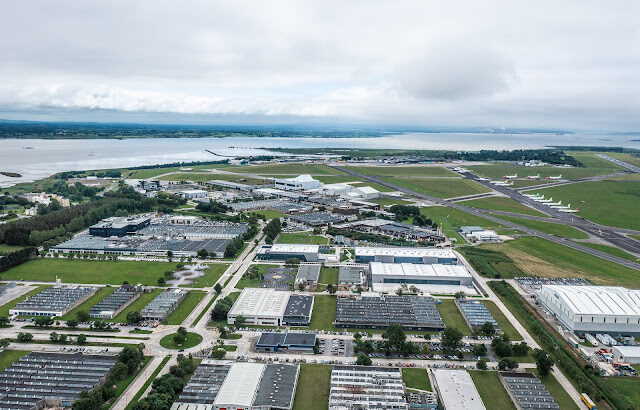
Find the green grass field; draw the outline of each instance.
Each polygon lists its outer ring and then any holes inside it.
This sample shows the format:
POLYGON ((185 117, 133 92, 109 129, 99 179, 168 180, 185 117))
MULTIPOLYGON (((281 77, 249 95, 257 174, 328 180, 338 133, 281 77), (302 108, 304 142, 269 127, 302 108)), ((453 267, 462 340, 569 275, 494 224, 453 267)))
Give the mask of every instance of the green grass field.
POLYGON ((151 292, 142 294, 115 317, 110 321, 118 323, 125 323, 127 313, 135 311, 140 311, 157 296, 163 291, 163 289, 157 288, 151 292))
POLYGON ((499 197, 490 197, 471 200, 461 202, 460 204, 477 208, 509 212, 537 216, 547 216, 535 210, 512 199, 507 197, 499 197))
POLYGON ((185 287, 194 287, 199 288, 212 287, 224 273, 230 265, 229 264, 215 263, 211 263, 205 271, 205 275, 198 278, 195 282, 191 284, 183 285, 185 287))
POLYGON ((580 244, 615 256, 634 262, 639 262, 640 258, 628 253, 621 249, 615 247, 602 244, 593 243, 585 242, 580 242, 580 244))
POLYGON ((159 180, 174 181, 182 181, 205 182, 212 180, 221 180, 252 185, 265 183, 266 179, 261 179, 250 177, 246 177, 242 175, 227 174, 197 173, 177 173, 160 177, 159 180))
POLYGON ((421 214, 430 218, 442 226, 442 228, 446 236, 458 239, 458 243, 465 243, 465 241, 455 229, 459 229, 461 226, 474 225, 480 226, 486 229, 496 229, 504 226, 488 220, 484 218, 473 215, 469 213, 452 208, 440 206, 434 206, 430 207, 420 208, 421 214))
MULTIPOLYGON (((612 153, 607 153, 605 154, 609 156, 625 162, 632 165, 639 166, 640 166, 640 156, 624 153, 610 152, 612 153)), ((604 161, 607 161, 600 158, 597 158, 604 161)))
POLYGON ((8 367, 14 362, 21 358, 23 356, 27 355, 30 351, 16 350, 5 350, 0 353, 0 372, 4 371, 8 367))
POLYGON ((320 175, 346 175, 342 172, 322 164, 289 163, 283 163, 281 164, 273 164, 227 167, 226 170, 238 173, 246 173, 264 175, 283 175, 288 174, 292 176, 297 176, 301 174, 320 175))
POLYGON ((336 329, 333 323, 335 319, 337 300, 336 296, 324 295, 317 295, 314 299, 314 303, 311 320, 308 328, 311 330, 324 330, 335 331, 336 329))
POLYGON ((55 282, 57 276, 65 283, 104 284, 120 285, 125 281, 135 284, 140 283, 144 285, 157 285, 157 279, 164 276, 164 270, 176 270, 176 263, 136 261, 112 261, 84 260, 60 258, 50 258, 46 259, 34 259, 8 270, 1 275, 4 280, 15 280, 55 282))
POLYGON ((395 190, 374 182, 368 181, 362 181, 355 183, 351 184, 351 185, 359 187, 364 186, 369 186, 381 192, 391 192, 395 190))
POLYGON ((427 372, 427 370, 423 368, 402 368, 402 374, 403 380, 407 388, 422 390, 431 391, 431 386, 427 372))
POLYGON ((21 296, 20 297, 8 302, 0 307, 0 316, 9 317, 9 310, 13 308, 18 303, 25 300, 26 298, 34 295, 42 291, 51 286, 52 285, 43 285, 41 286, 37 286, 36 288, 21 296))
POLYGON ((504 334, 508 336, 511 341, 517 341, 524 340, 520 334, 493 301, 488 301, 486 300, 482 301, 499 325, 504 334))
POLYGON ((367 175, 376 176, 414 177, 457 177, 459 175, 441 166, 374 166, 352 167, 348 166, 347 169, 367 175))
POLYGON ((247 274, 250 268, 257 268, 259 273, 264 274, 268 269, 273 268, 279 267, 281 265, 269 264, 253 264, 249 268, 238 282, 235 287, 237 289, 243 289, 247 287, 258 287, 263 281, 259 278, 249 278, 247 274))
POLYGON ((300 364, 300 371, 293 407, 294 410, 323 410, 328 408, 331 373, 332 367, 328 365, 312 364, 300 364))
POLYGON ((515 410, 515 407, 507 392, 499 379, 497 371, 468 371, 480 396, 486 408, 505 410, 510 409, 515 410))
POLYGON ((335 267, 322 267, 320 273, 318 283, 327 284, 332 284, 337 285, 338 282, 339 268, 335 267))
POLYGON ((640 230, 640 209, 638 205, 640 198, 640 185, 635 181, 619 181, 606 180, 602 181, 591 181, 565 185, 530 191, 530 193, 539 192, 548 198, 552 197, 556 200, 560 200, 565 204, 571 204, 572 209, 580 209, 579 216, 600 224, 617 227, 640 230))
POLYGON ((492 278, 512 278, 518 276, 524 276, 524 272, 519 268, 515 262, 504 253, 494 249, 489 249, 479 246, 473 247, 461 247, 457 249, 480 275, 492 278))
POLYGON ((640 406, 640 379, 637 377, 608 377, 607 382, 617 389, 620 393, 627 397, 638 409, 640 406))
POLYGON ((490 192, 490 190, 482 185, 472 180, 457 178, 428 178, 394 177, 382 177, 386 181, 404 187, 423 194, 439 198, 451 198, 490 192))
POLYGON ((200 302, 207 293, 203 291, 196 291, 192 290, 186 297, 178 306, 174 312, 167 318, 167 325, 180 325, 200 302))
MULTIPOLYGON (((580 409, 571 398, 570 396, 558 381, 555 377, 553 373, 548 375, 548 376, 541 380, 542 382, 558 404, 562 410, 580 410, 580 409)), ((533 373, 538 376, 537 368, 528 368, 524 370, 526 370, 533 373)), ((607 380, 611 380, 610 378, 607 380)))
POLYGON ((184 343, 178 346, 173 339, 173 336, 177 333, 170 334, 163 337, 160 341, 160 345, 165 348, 170 349, 187 349, 196 346, 202 342, 203 338, 201 335, 192 332, 188 332, 184 343))
POLYGON ((129 178, 136 179, 146 179, 158 176, 167 173, 172 172, 176 172, 180 171, 180 167, 168 167, 166 168, 162 168, 146 169, 134 171, 129 178))
POLYGON ((472 332, 455 303, 453 299, 441 299, 441 303, 436 305, 445 324, 446 328, 456 328, 461 331, 463 335, 471 335, 472 332))
POLYGON ((286 216, 288 215, 281 212, 270 210, 259 210, 261 211, 256 211, 253 213, 257 214, 262 215, 268 220, 277 218, 281 218, 286 216))
POLYGON ((90 308, 94 306, 111 294, 118 288, 116 287, 102 287, 91 297, 84 302, 61 317, 62 320, 66 320, 75 319, 77 312, 82 311, 88 312, 90 308))
POLYGON ((508 216, 501 215, 500 218, 504 219, 535 230, 557 236, 573 239, 587 239, 590 237, 586 233, 570 226, 561 224, 551 223, 508 216))
POLYGON ((328 245, 328 238, 321 236, 312 234, 312 231, 306 232, 288 232, 282 233, 277 237, 276 243, 285 244, 307 244, 328 245))

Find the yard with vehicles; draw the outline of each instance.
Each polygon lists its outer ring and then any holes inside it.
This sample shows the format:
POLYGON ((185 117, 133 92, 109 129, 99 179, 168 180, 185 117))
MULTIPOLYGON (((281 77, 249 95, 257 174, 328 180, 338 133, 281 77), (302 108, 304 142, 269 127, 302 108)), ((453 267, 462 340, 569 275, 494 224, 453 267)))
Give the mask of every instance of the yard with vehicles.
POLYGON ((490 210, 502 211, 535 216, 546 216, 546 215, 534 209, 520 203, 510 198, 501 196, 491 196, 493 197, 482 198, 460 202, 461 205, 490 210))

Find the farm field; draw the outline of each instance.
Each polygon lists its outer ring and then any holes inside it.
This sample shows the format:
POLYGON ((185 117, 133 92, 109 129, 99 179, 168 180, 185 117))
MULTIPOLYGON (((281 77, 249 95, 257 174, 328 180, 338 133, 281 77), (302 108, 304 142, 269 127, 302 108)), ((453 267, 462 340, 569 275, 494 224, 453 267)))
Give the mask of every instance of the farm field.
POLYGON ((428 377, 427 370, 423 368, 402 368, 402 374, 403 380, 407 388, 430 391, 432 391, 430 381, 428 377))
POLYGON ((369 166, 355 167, 347 166, 346 168, 362 174, 374 176, 385 176, 408 177, 459 177, 459 175, 441 166, 369 166))
POLYGON ((439 198, 452 198, 483 193, 489 192, 491 190, 472 180, 457 178, 433 178, 399 177, 382 177, 386 181, 410 189, 423 194, 439 198))
POLYGON ((331 374, 332 366, 317 364, 300 364, 300 373, 294 400, 293 407, 294 410, 323 410, 328 408, 331 374))
POLYGON ((477 208, 509 212, 528 215, 539 216, 545 217, 546 215, 538 211, 507 197, 502 197, 497 196, 493 197, 489 197, 460 202, 460 204, 477 208))
POLYGON ((597 223, 609 226, 640 230, 640 208, 637 204, 640 199, 640 185, 635 181, 621 181, 605 180, 603 181, 591 181, 534 190, 548 197, 552 197, 556 200, 560 200, 565 204, 571 204, 573 209, 580 208, 579 216, 597 223))
POLYGON ((436 305, 439 312, 447 328, 456 328, 463 333, 462 334, 467 336, 473 334, 455 303, 453 299, 441 299, 441 303, 436 305))
POLYGON ((200 302, 207 293, 203 291, 196 291, 192 290, 186 297, 178 306, 174 312, 167 318, 167 325, 180 325, 200 302))
POLYGON ((508 216, 500 215, 501 218, 535 230, 549 234, 572 239, 587 239, 589 238, 588 234, 570 226, 560 224, 538 221, 508 216))
POLYGON ((116 316, 110 322, 121 323, 126 323, 126 315, 130 312, 136 311, 140 311, 148 304, 157 296, 164 290, 156 287, 152 292, 142 294, 122 311, 116 316))
POLYGON ((190 287, 199 288, 212 287, 224 273, 230 265, 225 263, 211 263, 205 271, 205 275, 197 278, 195 282, 191 284, 181 285, 181 287, 190 287))
POLYGON ((130 283, 140 283, 147 286, 152 285, 157 285, 157 279, 164 276, 164 271, 176 269, 176 263, 132 261, 83 260, 60 258, 49 258, 45 259, 34 259, 23 264, 10 269, 2 274, 4 280, 18 280, 48 282, 55 282, 57 276, 63 283, 98 284, 106 284, 119 285, 126 281, 130 283))
POLYGON ((90 308, 94 306, 111 294, 118 288, 114 286, 109 287, 102 287, 91 297, 84 302, 61 317, 62 320, 66 320, 75 319, 77 312, 82 311, 88 312, 90 308))
POLYGON ((499 379, 497 371, 485 371, 471 370, 469 373, 482 400, 486 407, 504 410, 509 409, 515 410, 515 407, 507 392, 499 379))
POLYGON ((319 235, 315 235, 310 231, 303 232, 284 232, 279 235, 275 243, 286 244, 298 244, 327 245, 329 240, 325 237, 319 235))

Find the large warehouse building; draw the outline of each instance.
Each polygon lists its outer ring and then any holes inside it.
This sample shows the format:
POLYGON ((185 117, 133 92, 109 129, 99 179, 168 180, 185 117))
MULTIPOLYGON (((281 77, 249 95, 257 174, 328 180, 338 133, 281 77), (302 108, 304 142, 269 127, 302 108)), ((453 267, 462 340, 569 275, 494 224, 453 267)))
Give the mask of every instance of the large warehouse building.
POLYGON ((640 290, 632 290, 619 287, 593 286, 547 285, 543 285, 535 294, 536 299, 559 321, 571 331, 575 333, 608 333, 613 335, 622 334, 640 335, 640 290))
POLYGON ((257 251, 257 259, 264 260, 285 260, 291 258, 296 258, 301 261, 306 262, 315 262, 319 261, 320 245, 293 244, 276 244, 272 245, 266 245, 257 251))
POLYGON ((355 247, 355 259, 356 263, 382 262, 385 263, 402 263, 425 264, 445 264, 452 265, 458 263, 458 259, 451 249, 441 249, 417 247, 355 247))
POLYGON ((46 289, 18 303, 8 311, 10 315, 34 316, 41 316, 58 317, 62 316, 91 297, 99 289, 96 287, 73 285, 61 286, 57 285, 46 289))
POLYGON ((414 286, 423 292, 442 294, 454 294, 460 291, 470 294, 477 293, 473 287, 472 277, 468 270, 462 265, 423 264, 370 262, 370 268, 373 291, 393 293, 403 284, 414 286))
POLYGON ((323 183, 315 179, 311 175, 305 174, 298 176, 294 178, 283 178, 285 179, 278 178, 274 179, 275 188, 285 190, 299 190, 297 191, 306 190, 304 191, 319 188, 323 186, 323 183))
POLYGON ((284 291, 280 291, 270 288, 245 288, 240 295, 232 307, 227 316, 227 320, 229 324, 234 324, 237 317, 242 315, 246 320, 246 324, 252 325, 275 326, 289 325, 302 326, 308 325, 310 319, 313 306, 313 296, 293 294, 292 292, 284 291))
POLYGON ((405 398, 405 394, 402 374, 400 368, 383 367, 349 366, 337 365, 332 367, 330 387, 329 410, 356 409, 409 409, 408 404, 405 398))

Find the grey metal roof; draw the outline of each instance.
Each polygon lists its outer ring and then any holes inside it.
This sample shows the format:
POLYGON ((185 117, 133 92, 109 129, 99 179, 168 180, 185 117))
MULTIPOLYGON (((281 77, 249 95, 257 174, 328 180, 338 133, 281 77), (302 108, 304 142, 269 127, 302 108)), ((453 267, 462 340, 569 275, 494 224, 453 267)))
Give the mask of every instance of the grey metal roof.
POLYGON ((310 281, 316 283, 318 282, 321 267, 318 263, 313 265, 301 265, 299 266, 296 278, 296 282, 306 282, 310 281))
POLYGON ((338 283, 341 284, 361 284, 363 279, 362 275, 364 272, 364 268, 360 267, 352 266, 339 266, 338 283))
POLYGON ((295 365, 279 364, 268 364, 265 368, 253 403, 253 407, 263 406, 273 408, 288 409, 292 407, 299 370, 299 367, 295 365))
POLYGON ((216 364, 203 362, 198 367, 178 398, 177 403, 213 404, 218 393, 228 373, 231 366, 230 364, 216 364))

